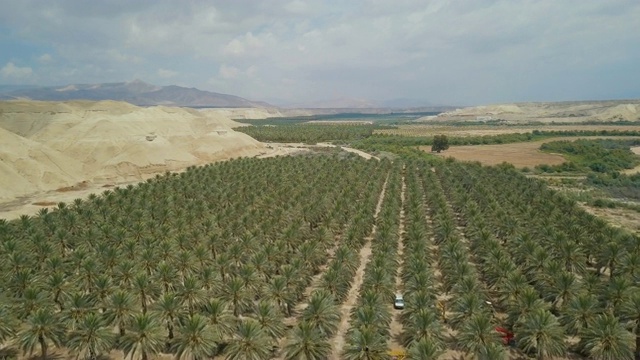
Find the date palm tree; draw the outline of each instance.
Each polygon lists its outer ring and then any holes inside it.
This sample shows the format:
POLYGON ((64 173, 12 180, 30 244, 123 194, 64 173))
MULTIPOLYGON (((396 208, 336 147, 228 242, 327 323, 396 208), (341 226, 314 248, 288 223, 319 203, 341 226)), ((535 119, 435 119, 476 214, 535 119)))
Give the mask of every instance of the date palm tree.
POLYGON ((230 305, 233 311, 234 316, 239 316, 251 308, 252 295, 248 288, 245 286, 244 282, 240 277, 234 276, 229 279, 224 288, 222 296, 230 305))
POLYGON ((286 360, 316 360, 327 359, 331 352, 331 344, 328 342, 327 337, 323 336, 319 330, 311 324, 305 321, 301 321, 295 329, 284 348, 284 355, 286 360))
POLYGON ((95 360, 100 355, 111 350, 115 341, 115 335, 107 325, 107 323, 98 313, 89 313, 78 325, 76 329, 71 332, 66 346, 78 357, 91 360, 95 360))
POLYGON ((346 346, 341 357, 342 359, 351 360, 363 360, 384 359, 388 358, 385 339, 374 329, 366 328, 361 329, 354 329, 349 333, 346 346))
POLYGON ((600 360, 613 360, 634 359, 633 351, 634 339, 633 334, 626 330, 622 324, 620 324, 617 318, 610 314, 605 314, 596 316, 592 325, 581 332, 580 337, 581 339, 580 344, 582 349, 587 353, 590 358, 600 360))
POLYGON ((310 298, 308 307, 305 310, 302 316, 303 320, 307 321, 312 326, 320 331, 323 336, 331 336, 337 330, 340 319, 340 313, 338 307, 335 305, 334 298, 330 293, 322 290, 317 290, 312 293, 310 298))
POLYGON ((563 356, 566 350, 566 346, 564 342, 564 332, 562 327, 555 316, 547 310, 539 309, 527 315, 519 322, 515 328, 515 333, 518 340, 518 344, 526 353, 534 353, 538 360, 550 359, 555 356, 563 356))
POLYGON ((0 306, 0 319, 3 319, 0 323, 0 343, 6 341, 4 340, 10 338, 15 335, 16 327, 16 320, 10 312, 4 306, 0 306))
POLYGON ((178 290, 178 294, 182 300, 187 306, 190 315, 194 315, 197 307, 201 306, 206 300, 206 292, 198 279, 192 276, 186 276, 178 290))
POLYGON ((260 301, 256 306, 255 313, 255 317, 257 321, 266 334, 274 340, 283 336, 285 332, 285 327, 283 323, 283 319, 280 313, 272 303, 267 301, 260 301))
POLYGON ((180 326, 176 329, 177 333, 171 348, 175 353, 176 359, 181 360, 200 360, 210 357, 215 354, 217 347, 215 340, 215 335, 208 324, 206 318, 196 314, 188 317, 182 321, 180 326))
POLYGON ((439 358, 445 351, 441 343, 424 338, 412 344, 408 349, 408 354, 410 359, 435 360, 439 358))
POLYGON ((621 319, 627 323, 627 327, 632 330, 635 336, 635 359, 638 360, 640 359, 640 290, 635 290, 631 296, 622 304, 621 309, 621 319))
POLYGON ((227 354, 226 359, 235 360, 261 360, 271 358, 271 353, 272 347, 271 340, 268 335, 262 328, 260 324, 252 318, 239 322, 236 335, 229 345, 226 351, 227 354))
POLYGON ((164 334, 163 329, 158 317, 152 312, 147 314, 138 314, 133 318, 126 334, 121 340, 121 346, 126 356, 132 359, 137 356, 142 360, 148 360, 149 356, 153 356, 160 352, 164 344, 164 334))
POLYGON ((31 355, 39 344, 41 354, 41 358, 44 360, 47 358, 48 349, 49 345, 60 347, 64 338, 65 332, 64 326, 60 326, 62 322, 49 308, 40 308, 28 318, 24 327, 17 333, 17 343, 24 353, 31 355))
POLYGON ((166 345, 165 349, 168 350, 174 337, 174 328, 179 325, 179 321, 186 313, 181 298, 173 292, 167 292, 160 296, 160 297, 151 307, 151 312, 156 315, 159 321, 166 327, 167 331, 166 345))
POLYGON ((575 335, 579 334, 585 329, 590 327, 593 323, 597 315, 603 311, 600 307, 600 305, 596 296, 590 293, 583 292, 578 294, 565 305, 562 312, 561 322, 566 328, 568 334, 575 335))
POLYGON ((65 310, 61 314, 63 319, 67 324, 70 329, 75 329, 82 322, 83 322, 87 315, 95 311, 96 309, 96 303, 95 298, 87 294, 79 292, 74 292, 69 295, 68 299, 65 303, 65 310))
POLYGON ((135 292, 143 314, 147 314, 147 305, 159 292, 159 290, 155 284, 155 283, 146 272, 141 272, 136 274, 133 280, 133 289, 135 292))
POLYGON ((266 286, 265 293, 265 298, 277 304, 278 304, 280 310, 287 316, 292 316, 291 311, 294 306, 295 302, 295 297, 291 290, 288 288, 284 277, 280 276, 272 277, 266 286))
POLYGON ((488 351, 488 347, 495 345, 501 345, 501 339, 496 331, 490 315, 484 312, 482 312, 472 316, 463 323, 459 332, 457 342, 462 349, 468 353, 478 356, 488 351))
POLYGON ((217 341, 222 342, 227 342, 226 340, 232 336, 236 328, 236 319, 231 311, 230 311, 227 303, 219 299, 213 298, 202 307, 201 314, 202 315, 207 318, 209 324, 214 334, 217 341))
POLYGON ((109 324, 117 326, 120 336, 124 335, 126 331, 125 329, 135 314, 136 313, 135 300, 134 296, 130 292, 119 290, 110 295, 106 311, 104 315, 109 324))
POLYGON ((412 343, 421 341, 425 339, 429 341, 427 342, 439 346, 444 346, 444 329, 442 325, 439 321, 438 316, 433 309, 427 308, 420 308, 412 314, 411 318, 409 319, 401 336, 402 342, 405 347, 410 347, 412 343))

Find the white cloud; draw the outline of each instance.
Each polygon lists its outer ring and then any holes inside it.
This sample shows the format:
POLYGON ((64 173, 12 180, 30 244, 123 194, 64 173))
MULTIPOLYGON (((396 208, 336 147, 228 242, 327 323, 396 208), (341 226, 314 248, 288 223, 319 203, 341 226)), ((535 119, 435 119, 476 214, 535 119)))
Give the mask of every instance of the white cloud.
POLYGON ((0 69, 0 75, 3 79, 8 80, 14 80, 23 81, 31 79, 35 75, 31 67, 22 67, 16 66, 13 62, 9 62, 0 69))
POLYGON ((243 55, 248 56, 253 56, 258 55, 259 52, 270 45, 277 45, 272 33, 268 32, 255 35, 251 32, 248 32, 242 36, 237 37, 230 41, 223 49, 223 53, 226 55, 239 56, 243 55))
POLYGON ((45 64, 50 63, 53 59, 51 55, 47 53, 44 54, 38 57, 38 62, 45 64))
POLYGON ((224 64, 220 65, 219 74, 223 79, 233 79, 237 77, 241 72, 237 67, 231 66, 224 64))
POLYGON ((172 78, 178 75, 178 72, 162 68, 159 68, 157 74, 162 78, 172 78))
POLYGON ((318 0, 223 1, 194 0, 186 3, 167 0, 132 2, 115 0, 108 5, 80 0, 49 2, 23 0, 4 2, 0 22, 13 37, 0 46, 0 53, 14 54, 11 42, 42 47, 38 53, 44 55, 31 59, 11 58, 12 66, 2 73, 3 79, 31 68, 15 66, 36 59, 30 73, 45 84, 131 80, 135 75, 149 82, 172 82, 259 98, 292 96, 291 103, 329 97, 338 90, 352 98, 376 98, 419 97, 447 103, 496 102, 516 100, 534 100, 547 97, 550 88, 562 88, 552 96, 563 100, 591 94, 614 93, 618 88, 637 89, 624 96, 639 97, 640 74, 634 65, 640 62, 640 2, 629 0, 585 0, 577 2, 549 0, 529 1, 425 0, 367 0, 328 3, 318 0), (582 79, 579 94, 576 87, 556 85, 582 79), (285 84, 282 79, 296 79, 285 84))

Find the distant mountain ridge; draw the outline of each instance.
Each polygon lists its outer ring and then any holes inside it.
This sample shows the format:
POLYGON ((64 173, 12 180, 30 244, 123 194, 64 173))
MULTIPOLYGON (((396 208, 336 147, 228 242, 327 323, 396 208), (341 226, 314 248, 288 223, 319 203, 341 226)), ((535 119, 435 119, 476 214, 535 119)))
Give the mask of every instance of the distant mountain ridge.
POLYGON ((173 85, 167 86, 158 86, 146 83, 140 80, 136 80, 129 82, 90 84, 75 84, 64 86, 29 88, 5 91, 0 94, 0 100, 25 99, 48 101, 63 101, 83 99, 88 100, 111 100, 128 102, 134 105, 143 106, 161 105, 187 107, 219 107, 242 108, 254 108, 271 107, 268 103, 248 100, 238 96, 218 93, 173 85))

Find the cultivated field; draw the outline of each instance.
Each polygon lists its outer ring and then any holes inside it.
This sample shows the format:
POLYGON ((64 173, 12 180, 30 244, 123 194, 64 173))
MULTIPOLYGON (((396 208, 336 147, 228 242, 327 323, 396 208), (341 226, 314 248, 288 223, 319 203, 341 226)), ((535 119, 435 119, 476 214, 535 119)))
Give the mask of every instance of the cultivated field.
POLYGON ((399 135, 413 137, 418 137, 439 135, 443 134, 452 137, 490 136, 503 134, 526 133, 531 133, 536 130, 541 131, 598 131, 602 130, 615 131, 640 131, 640 126, 630 125, 583 125, 579 124, 571 125, 563 125, 551 126, 547 125, 541 126, 504 126, 494 125, 462 126, 444 126, 436 124, 414 124, 410 125, 399 125, 397 129, 379 129, 374 131, 374 134, 399 135))
POLYGON ((640 250, 634 237, 608 225, 537 181, 510 169, 423 160, 378 160, 343 154, 232 160, 160 176, 140 184, 115 189, 13 221, 0 221, 0 288, 6 296, 0 299, 0 339, 8 343, 7 353, 20 349, 40 355, 39 341, 59 358, 111 355, 114 359, 133 352, 142 357, 257 359, 387 359, 390 351, 405 352, 413 359, 456 359, 474 356, 491 359, 555 356, 561 358, 584 356, 632 359, 634 335, 622 325, 639 323, 640 290, 636 287, 640 250), (515 347, 507 346, 495 327, 511 328, 515 335, 515 347), (392 308, 394 294, 403 293, 406 303, 404 311, 392 308))
MULTIPOLYGON (((453 146, 438 155, 445 157, 452 157, 458 160, 465 161, 478 161, 485 165, 495 165, 506 162, 520 168, 526 167, 533 168, 534 166, 543 164, 556 165, 563 163, 565 159, 562 155, 545 153, 539 150, 544 141, 537 141, 533 142, 507 144, 493 145, 481 145, 453 146)), ((420 147, 425 151, 430 151, 430 146, 420 147)))

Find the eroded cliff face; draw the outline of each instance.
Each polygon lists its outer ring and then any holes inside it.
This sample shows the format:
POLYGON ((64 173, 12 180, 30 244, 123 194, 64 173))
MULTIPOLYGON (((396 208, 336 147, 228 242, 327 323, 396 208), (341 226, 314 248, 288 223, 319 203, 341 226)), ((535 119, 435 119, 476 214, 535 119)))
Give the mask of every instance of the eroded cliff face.
POLYGON ((19 197, 39 192, 67 187, 86 182, 115 182, 141 180, 147 175, 167 171, 179 170, 192 165, 243 156, 254 156, 264 152, 264 145, 243 133, 233 131, 232 127, 235 123, 222 113, 159 106, 155 107, 138 107, 124 102, 106 101, 97 102, 85 101, 58 102, 20 101, 0 102, 0 202, 11 201, 19 197))

